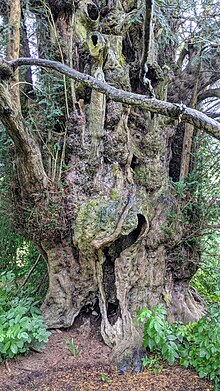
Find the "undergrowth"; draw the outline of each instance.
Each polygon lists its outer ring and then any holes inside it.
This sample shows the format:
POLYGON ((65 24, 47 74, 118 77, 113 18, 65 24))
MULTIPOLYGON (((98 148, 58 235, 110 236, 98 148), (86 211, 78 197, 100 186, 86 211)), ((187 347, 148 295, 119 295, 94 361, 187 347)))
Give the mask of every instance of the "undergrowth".
POLYGON ((47 330, 42 318, 39 308, 33 298, 27 297, 23 294, 17 295, 15 283, 15 275, 11 272, 9 272, 0 274, 0 362, 8 359, 15 358, 20 354, 27 354, 31 346, 37 349, 42 349, 44 345, 48 340, 50 334, 47 330))
POLYGON ((220 317, 219 304, 212 305, 204 316, 197 322, 191 322, 186 325, 180 322, 168 323, 166 319, 167 313, 162 304, 160 304, 151 310, 145 308, 138 313, 138 323, 144 323, 144 346, 152 354, 143 358, 143 365, 157 373, 162 370, 161 361, 168 361, 169 365, 173 365, 177 358, 180 364, 186 368, 190 365, 195 368, 201 378, 206 377, 214 382, 215 391, 217 391, 220 378, 220 317))

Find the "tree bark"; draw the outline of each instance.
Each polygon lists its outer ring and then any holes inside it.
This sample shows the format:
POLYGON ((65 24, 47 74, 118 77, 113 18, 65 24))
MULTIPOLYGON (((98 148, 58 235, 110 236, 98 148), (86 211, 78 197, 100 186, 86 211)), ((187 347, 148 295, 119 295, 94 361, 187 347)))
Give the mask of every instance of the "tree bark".
MULTIPOLYGON (((9 29, 8 40, 7 55, 7 59, 10 60, 15 59, 19 57, 20 41, 20 31, 21 13, 21 9, 20 0, 11 0, 10 3, 9 29)), ((14 74, 14 79, 12 83, 11 84, 12 93, 18 109, 20 109, 20 100, 19 77, 19 72, 17 69, 14 74)))

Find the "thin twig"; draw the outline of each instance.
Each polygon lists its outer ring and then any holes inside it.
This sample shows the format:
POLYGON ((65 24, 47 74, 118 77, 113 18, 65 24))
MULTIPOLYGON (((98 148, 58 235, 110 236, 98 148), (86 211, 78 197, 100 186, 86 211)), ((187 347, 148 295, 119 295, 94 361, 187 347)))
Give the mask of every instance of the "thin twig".
POLYGON ((40 292, 46 280, 48 273, 46 272, 43 276, 35 292, 36 294, 40 292))
POLYGON ((20 291, 21 289, 27 282, 29 278, 35 269, 40 259, 41 255, 39 254, 34 264, 24 279, 22 283, 19 288, 20 291))
POLYGON ((39 350, 31 346, 30 345, 29 349, 34 352, 42 354, 41 353, 43 352, 39 350))

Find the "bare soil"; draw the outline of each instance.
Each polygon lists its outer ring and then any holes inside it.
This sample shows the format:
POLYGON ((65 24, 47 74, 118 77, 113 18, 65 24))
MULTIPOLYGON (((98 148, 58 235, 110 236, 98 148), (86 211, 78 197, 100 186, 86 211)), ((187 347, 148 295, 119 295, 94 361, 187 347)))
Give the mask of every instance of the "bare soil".
POLYGON ((149 371, 147 371, 134 375, 130 373, 122 374, 117 371, 110 363, 109 357, 111 350, 103 343, 97 323, 91 322, 90 318, 85 318, 84 321, 77 321, 75 325, 67 330, 57 331, 53 331, 46 348, 40 353, 32 351, 28 356, 20 357, 17 361, 11 360, 8 362, 7 369, 4 364, 0 364, 0 391, 5 391, 9 390, 18 391, 29 391, 33 390, 44 391, 63 391, 68 390, 75 391, 110 390, 119 391, 136 390, 159 391, 164 390, 177 391, 209 391, 213 390, 212 384, 199 378, 193 370, 189 369, 185 369, 177 365, 171 367, 167 366, 160 374, 156 375, 149 371), (77 356, 73 357, 67 348, 67 346, 73 337, 78 352, 77 356))

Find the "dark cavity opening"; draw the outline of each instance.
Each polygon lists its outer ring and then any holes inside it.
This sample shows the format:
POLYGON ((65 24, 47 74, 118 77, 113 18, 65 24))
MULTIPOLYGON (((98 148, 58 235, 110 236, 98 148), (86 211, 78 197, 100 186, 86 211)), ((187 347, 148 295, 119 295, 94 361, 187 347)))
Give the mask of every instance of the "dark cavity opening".
POLYGON ((125 57, 127 62, 131 63, 135 61, 135 53, 133 49, 132 42, 131 42, 129 34, 127 32, 125 39, 123 39, 122 44, 122 53, 125 57))
POLYGON ((170 161, 169 168, 169 175, 172 179, 174 183, 179 181, 181 165, 182 150, 183 148, 184 135, 185 129, 184 124, 180 123, 177 127, 177 129, 172 139, 171 145, 172 157, 170 161))
POLYGON ((92 298, 91 302, 87 304, 82 307, 79 313, 74 320, 74 326, 75 324, 77 329, 82 325, 86 323, 87 319, 91 320, 90 321, 91 326, 96 326, 100 327, 101 323, 101 316, 99 304, 99 300, 98 296, 94 296, 94 293, 90 293, 92 298))
POLYGON ((150 80, 153 87, 155 86, 157 82, 157 78, 156 73, 154 69, 152 67, 148 66, 148 70, 146 74, 145 75, 146 78, 150 80))
POLYGON ((96 8, 95 4, 88 4, 87 11, 88 9, 88 14, 91 20, 97 21, 96 20, 98 19, 99 15, 99 13, 97 7, 96 8))
POLYGON ((120 253, 130 246, 136 242, 139 236, 143 230, 146 223, 146 220, 144 216, 138 213, 138 224, 135 230, 127 235, 122 236, 113 243, 107 248, 104 249, 105 261, 103 265, 103 284, 106 297, 107 315, 109 321, 111 325, 114 325, 118 318, 121 314, 120 304, 116 294, 115 275, 115 259, 119 257, 120 253))
POLYGON ((108 252, 108 253, 113 261, 120 255, 120 253, 130 246, 135 243, 139 236, 146 222, 146 220, 144 216, 140 214, 137 215, 138 219, 138 224, 135 230, 134 230, 127 235, 124 235, 120 237, 113 243, 107 248, 108 252))
POLYGON ((91 37, 92 41, 94 46, 96 46, 98 42, 98 38, 97 35, 93 34, 91 37))
POLYGON ((104 252, 106 260, 105 261, 103 265, 103 284, 106 298, 107 314, 108 319, 111 325, 115 324, 118 318, 121 314, 119 302, 116 295, 115 274, 115 264, 108 252, 108 251, 107 247, 104 252))
POLYGON ((136 156, 134 155, 133 154, 132 160, 130 166, 134 171, 135 168, 138 164, 138 160, 136 156))

